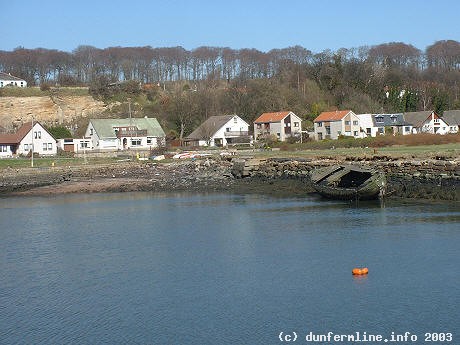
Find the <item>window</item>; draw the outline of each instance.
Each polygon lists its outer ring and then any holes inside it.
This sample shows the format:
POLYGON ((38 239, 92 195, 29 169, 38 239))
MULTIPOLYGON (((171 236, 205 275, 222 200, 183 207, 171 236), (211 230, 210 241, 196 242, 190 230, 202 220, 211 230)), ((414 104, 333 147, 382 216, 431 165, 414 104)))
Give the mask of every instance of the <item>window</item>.
POLYGON ((375 119, 377 123, 383 123, 384 121, 384 120, 383 116, 376 116, 375 119))
POLYGON ((0 145, 0 152, 7 152, 7 150, 8 146, 6 145, 0 145))
POLYGON ((93 135, 93 128, 90 128, 90 135, 93 135))
POLYGON ((48 143, 48 151, 52 151, 52 143, 48 143))
POLYGON ((350 125, 350 121, 345 121, 345 125, 350 125))
POLYGON ((82 148, 88 148, 88 142, 80 142, 80 148, 84 149, 82 148))
POLYGON ((29 145, 28 144, 24 144, 24 151, 29 151, 29 145))
POLYGON ((353 125, 358 125, 358 121, 356 120, 354 120, 353 123, 353 125))
POLYGON ((353 134, 356 138, 358 135, 358 131, 354 131, 353 134))
POLYGON ((317 127, 322 127, 322 122, 318 122, 317 125, 317 127))
POLYGON ((131 139, 131 145, 134 146, 140 146, 141 144, 141 139, 131 139))
POLYGON ((380 134, 384 134, 384 129, 385 128, 381 127, 379 128, 378 129, 378 133, 380 134))
POLYGON ((434 123, 440 123, 440 120, 438 119, 434 119, 434 123))
POLYGON ((325 128, 326 132, 326 134, 330 135, 331 133, 331 131, 330 126, 326 126, 325 128))
POLYGON ((405 127, 405 132, 410 132, 410 127, 408 126, 405 127))
POLYGON ((226 132, 230 132, 231 130, 231 128, 227 127, 226 130, 226 132))
POLYGON ((152 137, 147 137, 147 145, 152 145, 153 139, 152 137))
POLYGON ((234 124, 238 123, 237 122, 237 117, 234 117, 233 120, 234 124))
POLYGON ((370 135, 371 133, 371 128, 366 128, 366 134, 370 135))
POLYGON ((294 122, 294 127, 299 127, 299 122, 294 122))
POLYGON ((43 151, 47 151, 48 146, 47 143, 43 143, 43 151))

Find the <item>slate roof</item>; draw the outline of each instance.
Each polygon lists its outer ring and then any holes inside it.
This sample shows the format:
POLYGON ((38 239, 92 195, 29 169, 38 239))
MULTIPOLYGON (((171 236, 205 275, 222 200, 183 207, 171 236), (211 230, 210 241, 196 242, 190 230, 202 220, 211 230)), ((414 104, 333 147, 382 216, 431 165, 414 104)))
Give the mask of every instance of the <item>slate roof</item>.
POLYGON ((340 121, 352 110, 344 110, 340 111, 336 110, 338 111, 323 112, 316 118, 315 118, 314 122, 334 121, 340 121))
POLYGON ((115 138, 116 136, 114 129, 114 127, 121 127, 136 126, 140 130, 147 130, 147 136, 158 137, 164 137, 165 133, 161 126, 156 118, 131 118, 133 119, 125 118, 121 119, 117 118, 118 119, 89 119, 93 126, 99 138, 115 138))
POLYGON ((236 115, 222 115, 220 116, 211 116, 205 121, 189 135, 186 139, 197 140, 201 140, 208 136, 210 137, 214 134, 236 115))
POLYGON ((374 126, 378 127, 395 126, 403 126, 407 124, 402 113, 397 113, 399 114, 372 114, 372 118, 374 125, 374 126), (377 122, 377 118, 382 118, 383 122, 377 122))
POLYGON ((8 73, 0 72, 0 80, 15 81, 24 81, 23 79, 13 76, 12 75, 8 73))
POLYGON ((452 126, 456 125, 460 125, 460 110, 449 110, 444 112, 442 117, 441 117, 448 125, 452 126))
POLYGON ((289 111, 281 111, 283 112, 278 112, 264 113, 257 118, 254 122, 255 123, 268 123, 279 122, 285 118, 289 113, 292 113, 289 111))

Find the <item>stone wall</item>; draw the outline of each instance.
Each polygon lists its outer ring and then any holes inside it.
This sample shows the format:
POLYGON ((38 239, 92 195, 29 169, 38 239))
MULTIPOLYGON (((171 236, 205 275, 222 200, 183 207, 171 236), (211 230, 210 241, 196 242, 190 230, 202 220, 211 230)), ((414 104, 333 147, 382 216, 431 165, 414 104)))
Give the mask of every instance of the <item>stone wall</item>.
MULTIPOLYGON (((458 160, 401 160, 391 161, 379 160, 359 161, 360 165, 379 169, 386 173, 388 184, 388 194, 394 196, 413 198, 435 199, 446 200, 460 200, 460 168, 458 160)), ((299 179, 304 181, 308 186, 309 182, 309 172, 313 169, 340 163, 353 163, 358 164, 358 162, 347 162, 334 160, 276 159, 268 159, 257 166, 253 166, 250 172, 248 166, 244 167, 244 174, 249 177, 255 179, 299 179)), ((237 166, 242 170, 242 165, 240 161, 237 166)), ((238 176, 235 172, 235 166, 232 172, 234 176, 238 176)))

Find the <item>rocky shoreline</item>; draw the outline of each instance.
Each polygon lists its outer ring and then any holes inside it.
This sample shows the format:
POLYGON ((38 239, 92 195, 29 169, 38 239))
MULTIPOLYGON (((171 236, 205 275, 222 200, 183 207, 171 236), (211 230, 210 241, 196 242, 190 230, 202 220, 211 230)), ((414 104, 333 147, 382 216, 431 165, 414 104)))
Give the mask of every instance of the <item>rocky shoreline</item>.
MULTIPOLYGON (((257 159, 255 164, 253 158, 228 160, 216 158, 212 158, 164 163, 142 162, 124 162, 102 166, 59 167, 42 169, 5 169, 0 172, 0 196, 38 195, 42 196, 66 193, 124 192, 131 191, 180 192, 220 192, 243 193, 264 193, 288 196, 300 196, 314 192, 309 180, 308 174, 310 170, 323 166, 339 163, 349 162, 355 159, 345 157, 341 160, 324 158, 320 159, 298 159, 288 158, 257 159)), ((359 164, 372 166, 385 171, 388 181, 389 197, 397 197, 436 200, 447 200, 456 201, 460 200, 460 170, 458 160, 391 160, 381 158, 366 160, 360 159, 359 164)))

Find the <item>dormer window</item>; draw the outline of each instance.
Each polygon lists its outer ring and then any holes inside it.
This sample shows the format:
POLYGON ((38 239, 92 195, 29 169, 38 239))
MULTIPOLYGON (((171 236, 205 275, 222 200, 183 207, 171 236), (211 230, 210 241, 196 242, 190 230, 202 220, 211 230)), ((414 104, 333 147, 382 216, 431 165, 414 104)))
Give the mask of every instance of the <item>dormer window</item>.
POLYGON ((383 123, 384 121, 384 120, 383 116, 379 116, 375 117, 376 122, 379 123, 383 123))

